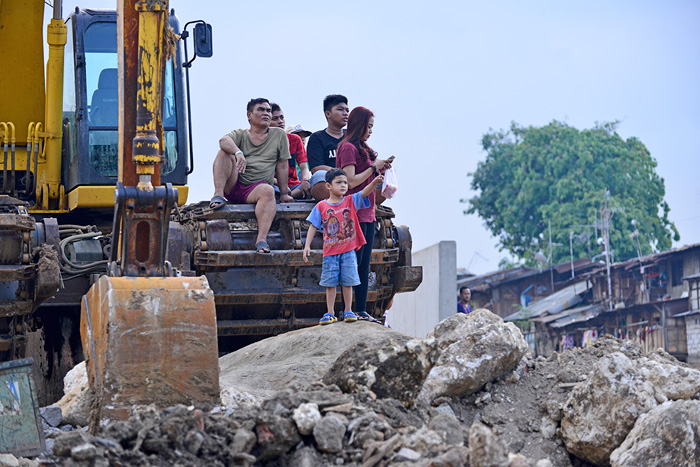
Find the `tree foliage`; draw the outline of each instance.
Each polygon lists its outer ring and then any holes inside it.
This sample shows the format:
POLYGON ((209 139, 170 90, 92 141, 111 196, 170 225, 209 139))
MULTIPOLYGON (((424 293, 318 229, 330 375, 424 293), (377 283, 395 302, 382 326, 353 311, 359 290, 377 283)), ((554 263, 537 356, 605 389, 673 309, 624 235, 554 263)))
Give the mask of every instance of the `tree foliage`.
POLYGON ((601 250, 596 241, 602 235, 600 227, 606 188, 609 192, 608 207, 612 216, 610 223, 610 243, 617 262, 637 256, 637 237, 642 255, 670 248, 672 240, 679 240, 679 234, 674 224, 668 220, 669 206, 664 200, 665 190, 664 181, 655 171, 657 163, 642 142, 634 137, 624 140, 616 133, 617 122, 600 124, 593 128, 580 131, 561 122, 554 121, 543 127, 522 127, 513 122, 509 131, 490 131, 483 136, 482 145, 487 154, 486 160, 480 163, 472 175, 471 188, 479 193, 468 201, 469 207, 464 213, 477 213, 499 240, 500 246, 530 264, 536 253, 549 254, 548 221, 551 221, 552 242, 559 245, 553 247, 554 263, 569 260, 570 234, 576 258, 599 254, 601 250))

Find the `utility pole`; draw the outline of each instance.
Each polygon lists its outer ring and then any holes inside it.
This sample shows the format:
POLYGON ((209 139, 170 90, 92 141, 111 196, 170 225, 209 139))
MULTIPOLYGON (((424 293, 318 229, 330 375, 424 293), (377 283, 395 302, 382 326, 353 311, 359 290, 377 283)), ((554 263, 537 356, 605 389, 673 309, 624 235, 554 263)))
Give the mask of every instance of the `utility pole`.
POLYGON ((575 277, 574 265, 573 252, 573 231, 570 231, 570 248, 571 268, 571 276, 573 280, 575 277))
POLYGON ((605 194, 603 218, 603 226, 604 232, 603 232, 605 248, 605 253, 607 274, 608 292, 609 308, 612 312, 613 307, 612 298, 611 276, 610 265, 610 253, 609 230, 609 219, 608 202, 609 192, 606 187, 605 194))
POLYGON ((550 270, 551 286, 551 290, 553 294, 554 292, 553 271, 553 261, 552 248, 551 227, 551 220, 548 220, 549 234, 549 242, 550 256, 549 254, 550 260, 550 270))

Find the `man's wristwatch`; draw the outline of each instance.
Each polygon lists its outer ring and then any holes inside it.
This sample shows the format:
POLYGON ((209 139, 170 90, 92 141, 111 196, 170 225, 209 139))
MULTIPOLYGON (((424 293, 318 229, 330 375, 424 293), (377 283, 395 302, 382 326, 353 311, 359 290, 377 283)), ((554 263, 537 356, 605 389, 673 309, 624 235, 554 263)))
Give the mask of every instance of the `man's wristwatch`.
POLYGON ((240 150, 238 151, 233 155, 236 156, 240 154, 243 155, 245 154, 240 150))

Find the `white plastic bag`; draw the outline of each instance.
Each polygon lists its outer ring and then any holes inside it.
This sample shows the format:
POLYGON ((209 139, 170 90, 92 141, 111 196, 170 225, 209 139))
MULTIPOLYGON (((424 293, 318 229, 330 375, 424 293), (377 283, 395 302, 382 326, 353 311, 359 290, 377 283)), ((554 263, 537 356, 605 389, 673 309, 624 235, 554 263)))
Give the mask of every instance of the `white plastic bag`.
POLYGON ((395 170, 392 166, 391 168, 387 169, 384 175, 384 180, 381 194, 387 199, 390 199, 394 197, 398 189, 398 182, 395 170))

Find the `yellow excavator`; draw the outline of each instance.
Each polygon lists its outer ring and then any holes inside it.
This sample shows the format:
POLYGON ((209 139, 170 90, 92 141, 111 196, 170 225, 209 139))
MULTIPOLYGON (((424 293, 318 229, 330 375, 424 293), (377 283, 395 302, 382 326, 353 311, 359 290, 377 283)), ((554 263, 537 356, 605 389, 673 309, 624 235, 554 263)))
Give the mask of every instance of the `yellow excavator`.
MULTIPOLYGON (((44 1, 0 0, 0 170, 0 359, 34 357, 39 400, 42 406, 61 398, 64 373, 85 358, 92 387, 109 416, 124 416, 124 407, 154 399, 163 404, 218 398, 218 356, 271 335, 316 324, 325 307, 325 290, 318 285, 322 253, 322 238, 314 238, 310 264, 301 257, 313 202, 280 204, 268 238, 272 255, 256 255, 254 246, 257 228, 253 205, 228 205, 214 211, 204 202, 187 205, 187 177, 194 169, 191 133, 188 72, 194 58, 212 56, 212 28, 202 21, 190 21, 182 28, 166 0, 119 0, 116 11, 77 9, 64 18, 60 0, 53 1, 53 17, 45 28, 49 56, 44 68, 42 36, 44 1), (190 60, 186 43, 191 34, 193 48, 190 60)), ((380 319, 395 294, 415 290, 422 280, 422 269, 411 265, 411 237, 407 227, 394 224, 392 210, 378 205, 367 312, 380 319)))

